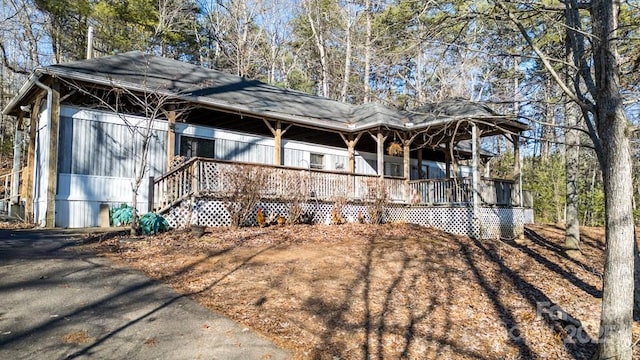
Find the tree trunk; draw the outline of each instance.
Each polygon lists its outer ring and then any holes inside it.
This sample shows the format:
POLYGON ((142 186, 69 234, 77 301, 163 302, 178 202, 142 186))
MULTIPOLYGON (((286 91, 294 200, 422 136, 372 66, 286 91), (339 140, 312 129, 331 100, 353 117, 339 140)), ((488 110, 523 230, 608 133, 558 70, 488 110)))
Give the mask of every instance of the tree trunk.
POLYGON ((631 194, 632 194, 632 177, 630 147, 626 132, 628 126, 619 87, 619 67, 616 42, 617 15, 620 3, 606 0, 593 0, 591 12, 593 30, 595 75, 597 91, 594 95, 596 100, 596 117, 598 121, 598 133, 602 142, 604 162, 603 174, 605 194, 605 221, 606 243, 599 345, 595 359, 632 359, 632 334, 631 329, 633 313, 634 234, 631 194))
POLYGON ((364 53, 365 51, 364 72, 363 80, 364 88, 364 94, 363 103, 367 103, 370 102, 370 95, 371 91, 370 82, 370 67, 372 46, 371 45, 372 32, 371 9, 371 0, 367 0, 365 3, 366 23, 366 33, 365 46, 364 53))
POLYGON ((321 68, 320 90, 318 95, 325 97, 329 97, 329 89, 328 85, 329 81, 328 62, 326 50, 325 46, 326 46, 322 27, 320 23, 319 17, 313 17, 312 12, 316 13, 320 11, 319 9, 313 9, 311 3, 307 1, 306 6, 307 16, 315 42, 316 47, 318 51, 321 68), (313 20, 318 20, 317 25, 313 20))
MULTIPOLYGON (((566 130, 565 133, 565 167, 566 181, 565 240, 564 249, 568 256, 577 255, 580 253, 579 207, 578 188, 578 182, 580 143, 578 128, 579 118, 579 112, 575 103, 565 103, 564 109, 566 130)), ((566 38, 566 57, 567 63, 575 62, 573 48, 571 32, 568 30, 566 38)), ((571 6, 567 6, 565 17, 568 23, 568 28, 572 28, 574 23, 572 10, 571 6)), ((572 74, 568 66, 565 72, 565 80, 568 87, 576 74, 572 74)))
POLYGON ((552 152, 551 148, 555 138, 554 131, 555 133, 555 113, 553 101, 552 90, 551 91, 552 82, 549 80, 546 87, 544 92, 545 96, 545 124, 542 125, 541 156, 542 160, 547 161, 550 157, 552 152))
POLYGON ((418 16, 418 30, 416 42, 417 44, 417 53, 415 57, 416 64, 415 73, 415 85, 417 101, 416 101, 418 105, 422 105, 425 103, 424 78, 424 65, 423 61, 424 55, 424 51, 422 43, 422 39, 425 38, 425 26, 422 22, 418 16))
POLYGON ((353 24, 351 16, 347 8, 345 11, 345 43, 346 47, 345 52, 345 62, 341 95, 341 101, 346 103, 347 99, 350 78, 351 66, 352 46, 351 39, 352 35, 351 32, 353 24))
POLYGON ((566 224, 564 249, 569 255, 573 255, 577 252, 580 252, 580 243, 579 220, 578 203, 579 205, 578 192, 579 150, 580 141, 577 127, 578 123, 578 115, 574 108, 574 104, 567 104, 565 107, 565 116, 567 129, 565 135, 565 160, 566 182, 566 224))
POLYGON ((132 236, 136 236, 137 234, 138 223, 137 204, 137 198, 138 192, 137 188, 139 188, 139 187, 138 178, 134 179, 134 184, 132 184, 132 216, 130 226, 130 235, 132 236))

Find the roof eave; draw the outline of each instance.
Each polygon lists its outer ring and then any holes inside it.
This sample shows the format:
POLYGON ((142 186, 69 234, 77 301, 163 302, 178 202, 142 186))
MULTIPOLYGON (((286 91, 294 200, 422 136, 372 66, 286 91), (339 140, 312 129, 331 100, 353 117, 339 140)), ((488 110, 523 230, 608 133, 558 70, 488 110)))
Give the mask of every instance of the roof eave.
POLYGON ((16 113, 15 109, 22 101, 27 94, 32 90, 35 85, 35 82, 39 79, 42 74, 41 69, 35 69, 29 76, 27 80, 23 85, 18 92, 5 107, 2 111, 2 115, 13 115, 16 113))
MULTIPOLYGON (((288 114, 267 110, 253 110, 249 107, 236 105, 225 102, 217 101, 207 97, 185 95, 168 90, 155 89, 155 92, 203 105, 218 108, 224 111, 240 113, 261 118, 269 118, 292 122, 303 126, 342 133, 346 132, 351 133, 360 132, 382 127, 399 130, 411 130, 420 131, 435 126, 440 126, 452 121, 465 119, 446 117, 424 124, 418 124, 410 126, 386 123, 382 120, 360 125, 345 123, 338 123, 327 120, 292 114, 288 114)), ((3 114, 7 115, 12 113, 20 102, 31 90, 42 75, 49 75, 54 77, 65 78, 106 86, 120 86, 135 91, 146 91, 150 90, 133 83, 113 80, 104 77, 92 76, 84 73, 64 71, 58 71, 54 68, 39 68, 33 72, 17 94, 3 110, 3 114)), ((509 121, 510 125, 524 131, 529 128, 518 121, 509 121)), ((507 116, 491 116, 483 119, 498 119, 510 120, 507 116)))
MULTIPOLYGON (((207 97, 195 96, 191 96, 166 90, 153 90, 164 95, 170 96, 194 103, 215 107, 226 111, 237 112, 261 118, 266 117, 281 120, 294 122, 308 126, 341 132, 351 131, 347 124, 341 125, 331 124, 325 120, 289 114, 279 113, 271 111, 257 111, 244 106, 233 105, 226 102, 216 101, 207 97)), ((130 90, 137 91, 146 91, 150 90, 133 83, 118 81, 79 73, 59 72, 54 70, 48 72, 53 76, 72 79, 85 82, 91 82, 99 85, 108 86, 121 86, 130 90)))

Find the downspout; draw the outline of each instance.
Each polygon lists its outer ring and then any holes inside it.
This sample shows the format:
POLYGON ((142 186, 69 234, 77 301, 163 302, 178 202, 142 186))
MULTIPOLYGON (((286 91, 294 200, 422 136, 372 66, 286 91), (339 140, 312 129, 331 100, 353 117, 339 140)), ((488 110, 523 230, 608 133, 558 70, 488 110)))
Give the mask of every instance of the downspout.
POLYGON ((51 110, 53 99, 53 90, 45 84, 41 83, 38 79, 34 79, 34 84, 41 88, 42 89, 47 91, 47 105, 48 115, 47 124, 49 128, 51 124, 51 110))
MULTIPOLYGON (((52 135, 51 132, 52 117, 53 95, 53 90, 49 87, 38 80, 38 78, 34 78, 34 84, 47 92, 47 128, 50 134, 49 133, 50 139, 52 135)), ((49 168, 50 155, 47 160, 47 168, 49 168)), ((52 199, 48 199, 49 195, 47 190, 47 204, 52 199)), ((45 222, 44 226, 47 226, 46 221, 47 217, 45 214, 45 222)), ((33 196, 33 200, 37 199, 34 192, 33 196)), ((34 222, 41 220, 39 219, 34 219, 34 222)), ((38 121, 36 126, 39 127, 39 121, 38 121)), ((36 163, 34 158, 34 168, 36 163)), ((35 192, 36 186, 33 187, 35 192)), ((40 134, 37 134, 39 139, 40 134)), ((53 174, 48 174, 49 177, 53 174)), ((53 199, 53 200, 55 204, 55 199, 53 199)), ((34 176, 34 181, 36 179, 34 176)))

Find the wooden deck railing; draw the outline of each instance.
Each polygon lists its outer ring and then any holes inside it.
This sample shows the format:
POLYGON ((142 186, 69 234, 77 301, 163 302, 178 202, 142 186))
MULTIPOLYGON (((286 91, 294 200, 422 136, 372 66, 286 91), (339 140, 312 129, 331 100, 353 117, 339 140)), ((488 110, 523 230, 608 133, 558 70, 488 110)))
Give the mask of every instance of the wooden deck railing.
POLYGON ((356 175, 320 170, 281 167, 258 164, 249 164, 201 158, 193 158, 159 178, 153 180, 150 190, 152 201, 151 207, 157 211, 163 211, 192 195, 201 196, 225 196, 232 192, 241 173, 253 170, 255 175, 265 176, 259 190, 264 198, 283 199, 290 199, 296 195, 319 200, 332 201, 341 197, 351 200, 372 200, 384 193, 389 201, 400 203, 405 202, 405 178, 388 178, 381 179, 377 176, 365 175, 356 175))
MULTIPOLYGON (((11 197, 11 189, 14 185, 14 174, 15 173, 11 172, 0 176, 0 200, 9 200, 11 197)), ((21 170, 17 173, 19 174, 23 171, 21 170)), ((17 176, 21 179, 20 175, 17 176)))
MULTIPOLYGON (((461 178, 453 179, 427 179, 410 181, 411 203, 418 204, 445 205, 454 205, 467 204, 473 202, 473 184, 471 178, 461 178)), ((511 195, 514 181, 500 179, 482 178, 479 185, 479 198, 481 203, 487 205, 495 205, 510 206, 512 198, 511 195)))
MULTIPOLYGON (((152 208, 158 211, 163 211, 192 195, 201 196, 229 196, 237 187, 239 176, 260 176, 262 180, 258 187, 262 197, 285 200, 300 197, 331 201, 341 198, 366 201, 375 199, 383 193, 390 202, 435 205, 467 205, 473 201, 473 187, 471 178, 414 180, 409 182, 409 196, 406 196, 406 179, 386 177, 382 180, 377 176, 348 174, 344 173, 309 169, 290 168, 256 164, 241 163, 201 158, 193 158, 159 178, 154 180, 150 189, 152 196, 152 208)), ((496 179, 482 178, 479 187, 480 200, 482 204, 509 206, 512 199, 513 181, 496 179)))

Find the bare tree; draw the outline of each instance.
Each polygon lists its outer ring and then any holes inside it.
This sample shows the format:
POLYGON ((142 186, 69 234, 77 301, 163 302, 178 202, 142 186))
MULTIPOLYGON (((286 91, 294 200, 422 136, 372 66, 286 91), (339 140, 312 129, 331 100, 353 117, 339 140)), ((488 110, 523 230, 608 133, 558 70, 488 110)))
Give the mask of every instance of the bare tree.
POLYGON ((364 61, 363 90, 364 94, 363 103, 367 103, 370 102, 371 94, 371 87, 370 83, 371 71, 372 43, 372 9, 371 0, 365 0, 365 26, 366 32, 365 36, 364 53, 364 61))
POLYGON ((632 359, 631 328, 633 316, 634 262, 634 247, 635 241, 632 200, 632 170, 629 140, 627 136, 628 124, 624 110, 624 105, 619 86, 619 61, 617 49, 617 36, 619 1, 593 0, 591 11, 594 35, 594 53, 595 86, 593 94, 596 107, 593 116, 598 120, 597 133, 602 144, 603 156, 602 162, 605 194, 605 212, 606 248, 601 323, 601 334, 599 346, 596 359, 632 359))
POLYGON ((317 1, 309 0, 305 0, 303 3, 303 7, 307 17, 318 56, 320 67, 319 91, 318 95, 326 97, 330 97, 329 86, 331 80, 329 68, 329 58, 327 46, 327 41, 324 27, 325 27, 324 21, 327 16, 317 1))
POLYGON ((570 257, 580 252, 579 208, 578 189, 579 156, 580 148, 580 132, 578 128, 579 119, 579 115, 574 103, 565 104, 565 120, 566 124, 565 139, 565 161, 566 183, 566 209, 565 220, 566 226, 564 250, 570 257))
POLYGON ((136 235, 138 227, 138 221, 137 206, 140 187, 148 172, 149 168, 148 159, 152 141, 154 137, 154 124, 160 121, 167 120, 170 116, 176 118, 185 115, 188 110, 183 101, 179 100, 175 94, 160 88, 151 88, 146 80, 141 83, 139 89, 135 91, 112 82, 110 87, 102 88, 95 88, 79 82, 62 78, 63 83, 71 89, 85 96, 85 106, 102 109, 112 112, 122 120, 132 137, 131 152, 133 163, 133 170, 131 183, 133 215, 131 223, 131 234, 136 235))
POLYGON ((513 11, 500 1, 495 3, 513 23, 543 64, 545 68, 565 94, 580 107, 584 114, 591 138, 597 151, 603 174, 605 193, 605 220, 606 242, 601 321, 599 344, 595 359, 632 359, 631 330, 634 300, 634 245, 635 241, 632 208, 632 184, 630 146, 627 135, 629 126, 624 110, 624 105, 619 86, 620 67, 617 49, 618 15, 620 2, 616 0, 593 0, 592 2, 566 1, 565 16, 568 35, 578 76, 572 89, 565 82, 552 64, 553 60, 538 46, 527 29, 513 11), (592 54, 588 55, 580 11, 585 8, 590 10, 592 54))

